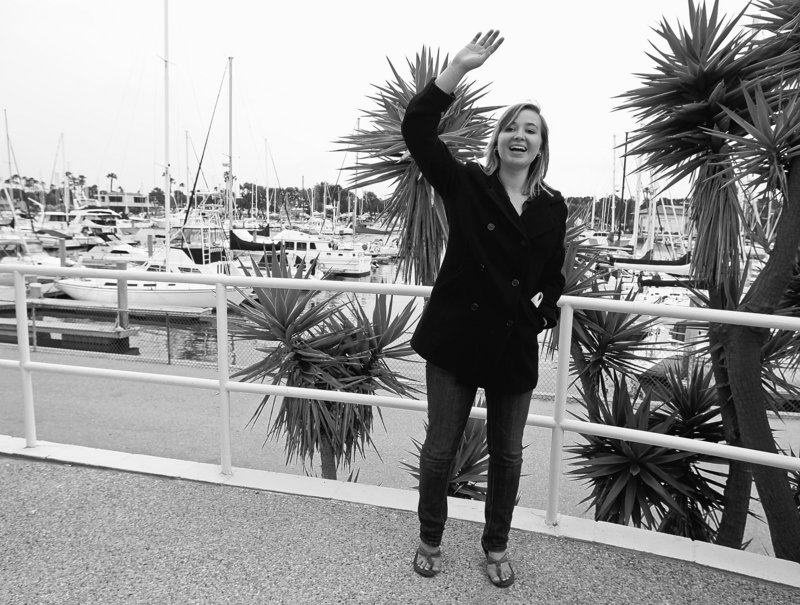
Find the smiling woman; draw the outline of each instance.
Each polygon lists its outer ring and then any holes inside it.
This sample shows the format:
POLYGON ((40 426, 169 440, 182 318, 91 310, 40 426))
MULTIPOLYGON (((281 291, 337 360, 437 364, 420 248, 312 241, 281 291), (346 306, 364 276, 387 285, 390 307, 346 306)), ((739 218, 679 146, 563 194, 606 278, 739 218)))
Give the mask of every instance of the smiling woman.
POLYGON ((485 63, 504 40, 492 29, 484 35, 477 34, 427 86, 409 102, 401 128, 409 152, 424 177, 441 197, 449 228, 446 252, 430 297, 410 344, 425 359, 429 425, 420 454, 419 504, 420 542, 413 563, 416 572, 429 578, 441 571, 441 542, 447 517, 446 495, 452 464, 479 387, 485 390, 489 462, 484 531, 480 543, 486 555, 486 571, 491 582, 498 587, 508 587, 516 580, 506 550, 522 465, 522 437, 533 391, 538 381, 538 334, 556 325, 558 314, 556 303, 566 283, 561 271, 565 256, 564 245, 567 210, 562 194, 543 184, 549 161, 548 127, 535 104, 520 104, 509 107, 495 126, 485 153, 487 163, 461 162, 439 136, 440 121, 451 105, 462 101, 454 95, 464 75, 485 63))
POLYGON ((499 176, 518 214, 522 214, 522 207, 525 200, 543 185, 543 178, 549 166, 549 129, 537 106, 529 102, 525 102, 511 106, 503 113, 487 146, 485 171, 490 175, 499 169, 499 176), (509 172, 523 170, 527 176, 520 187, 516 187, 509 172))

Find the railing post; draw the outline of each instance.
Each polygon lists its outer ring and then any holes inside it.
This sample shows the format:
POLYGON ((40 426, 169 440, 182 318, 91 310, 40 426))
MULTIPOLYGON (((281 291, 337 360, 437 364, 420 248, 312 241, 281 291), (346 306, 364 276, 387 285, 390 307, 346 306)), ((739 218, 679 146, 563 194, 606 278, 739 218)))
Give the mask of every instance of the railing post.
POLYGON ((566 304, 561 307, 559 326, 558 359, 553 419, 555 425, 552 430, 551 435, 550 464, 548 499, 545 522, 549 525, 557 526, 562 473, 562 464, 564 433, 562 425, 565 416, 565 412, 569 379, 570 353, 574 313, 572 305, 566 304))
MULTIPOLYGON (((117 279, 117 298, 118 302, 117 321, 117 326, 122 329, 127 329, 130 327, 129 316, 127 279, 117 279)), ((127 263, 123 261, 115 263, 115 268, 119 270, 127 270, 127 263)))
POLYGON ((167 363, 170 366, 172 362, 171 349, 171 327, 170 316, 169 312, 165 312, 165 333, 166 341, 167 363))
POLYGON ((26 289, 25 275, 15 270, 14 274, 15 296, 15 308, 17 324, 17 339, 22 383, 23 403, 23 422, 26 447, 35 447, 37 443, 33 395, 32 375, 28 367, 30 360, 29 327, 27 310, 26 289))
POLYGON ((224 284, 216 283, 216 300, 217 356, 218 376, 220 388, 220 405, 219 409, 220 423, 221 472, 225 475, 232 475, 230 423, 230 394, 226 386, 229 379, 229 356, 227 338, 228 329, 227 314, 227 290, 224 284))

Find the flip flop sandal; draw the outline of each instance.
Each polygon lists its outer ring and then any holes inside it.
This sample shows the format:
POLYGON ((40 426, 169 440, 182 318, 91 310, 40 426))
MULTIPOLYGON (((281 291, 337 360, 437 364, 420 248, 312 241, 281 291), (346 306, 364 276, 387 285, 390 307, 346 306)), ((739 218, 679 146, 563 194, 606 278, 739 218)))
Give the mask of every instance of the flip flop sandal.
POLYGON ((515 581, 515 573, 508 559, 507 552, 501 559, 497 560, 493 559, 487 554, 487 574, 491 582, 496 586, 500 588, 506 588, 512 585, 515 581), (501 579, 501 565, 507 565, 511 572, 510 576, 504 579, 501 579), (497 577, 496 581, 489 573, 489 567, 494 566, 494 572, 497 577))
POLYGON ((489 556, 489 552, 482 538, 481 545, 486 557, 487 565, 487 575, 492 583, 499 588, 506 588, 512 585, 515 581, 515 573, 508 558, 507 552, 499 559, 494 559, 489 556), (510 568, 511 574, 505 580, 501 579, 501 564, 505 564, 510 568), (493 579, 489 572, 490 566, 494 566, 495 575, 497 576, 497 580, 493 579))
POLYGON ((430 553, 425 551, 419 546, 413 558, 413 569, 420 575, 426 577, 432 577, 438 574, 440 570, 434 570, 434 559, 441 559, 441 551, 438 547, 436 551, 430 553), (420 558, 425 562, 426 566, 424 568, 420 563, 420 558))

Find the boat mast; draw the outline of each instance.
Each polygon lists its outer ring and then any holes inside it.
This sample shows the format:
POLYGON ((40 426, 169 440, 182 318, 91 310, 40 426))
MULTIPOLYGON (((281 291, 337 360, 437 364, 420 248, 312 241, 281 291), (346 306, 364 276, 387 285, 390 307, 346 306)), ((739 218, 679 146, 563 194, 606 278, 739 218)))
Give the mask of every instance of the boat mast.
POLYGON ((641 177, 640 173, 637 177, 637 188, 634 203, 635 203, 631 243, 632 243, 632 252, 635 257, 638 244, 639 232, 639 223, 641 200, 641 177))
POLYGON ((609 235, 613 232, 615 222, 616 188, 616 135, 613 135, 612 140, 613 140, 612 147, 612 183, 610 205, 610 210, 609 235))
POLYGON ((12 169, 11 148, 10 137, 8 128, 7 111, 8 110, 4 109, 4 118, 6 138, 7 148, 8 174, 9 180, 13 174, 12 169))
MULTIPOLYGON (((353 210, 351 211, 352 231, 352 240, 355 249, 356 234, 358 218, 358 197, 359 189, 356 187, 353 210)), ((356 181, 358 181, 359 153, 356 151, 356 173, 355 171, 356 181)), ((357 117, 356 132, 360 131, 360 117, 357 117)))
POLYGON ((269 145, 267 145, 267 139, 264 139, 264 174, 266 177, 264 181, 266 187, 264 191, 266 200, 266 206, 265 210, 267 214, 267 223, 269 226, 269 216, 270 212, 269 203, 269 145))
MULTIPOLYGON (((621 237, 624 229, 627 217, 627 202, 625 199, 625 191, 627 171, 627 160, 628 138, 628 134, 626 131, 625 136, 624 150, 623 157, 623 167, 621 189, 621 199, 623 210, 623 214, 620 218, 620 224, 618 230, 618 241, 621 241, 621 237)), ((617 226, 613 224, 613 228, 617 228, 617 226)))
POLYGON ((232 143, 233 121, 233 113, 232 102, 233 94, 232 71, 233 57, 228 57, 229 67, 229 139, 228 162, 228 172, 226 196, 226 212, 228 219, 232 221, 233 215, 232 216, 233 205, 232 201, 233 193, 233 166, 232 143))
POLYGON ((67 217, 67 221, 69 220, 70 206, 70 192, 68 178, 66 172, 66 157, 64 137, 63 133, 61 133, 62 165, 62 173, 64 181, 63 189, 64 207, 65 214, 67 217))
POLYGON ((189 193, 191 186, 190 174, 189 167, 189 135, 188 130, 185 130, 185 149, 186 167, 185 196, 185 201, 188 208, 189 193))
POLYGON ((170 241, 171 227, 170 223, 171 215, 171 185, 169 153, 169 55, 168 28, 168 0, 164 0, 164 109, 165 113, 164 124, 165 124, 164 135, 165 154, 164 191, 165 231, 165 268, 169 272, 170 264, 170 241))

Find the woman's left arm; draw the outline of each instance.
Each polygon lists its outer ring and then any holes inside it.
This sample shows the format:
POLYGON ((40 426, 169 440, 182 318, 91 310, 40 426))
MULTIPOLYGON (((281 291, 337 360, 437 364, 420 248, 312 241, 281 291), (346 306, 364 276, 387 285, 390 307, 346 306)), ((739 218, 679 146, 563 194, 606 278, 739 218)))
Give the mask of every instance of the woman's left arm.
POLYGON ((559 212, 559 231, 557 248, 546 262, 541 279, 543 297, 539 309, 542 316, 546 323, 545 329, 554 328, 558 322, 559 310, 557 302, 563 292, 566 281, 563 271, 563 266, 566 254, 565 246, 566 224, 566 206, 563 199, 558 206, 559 212))

